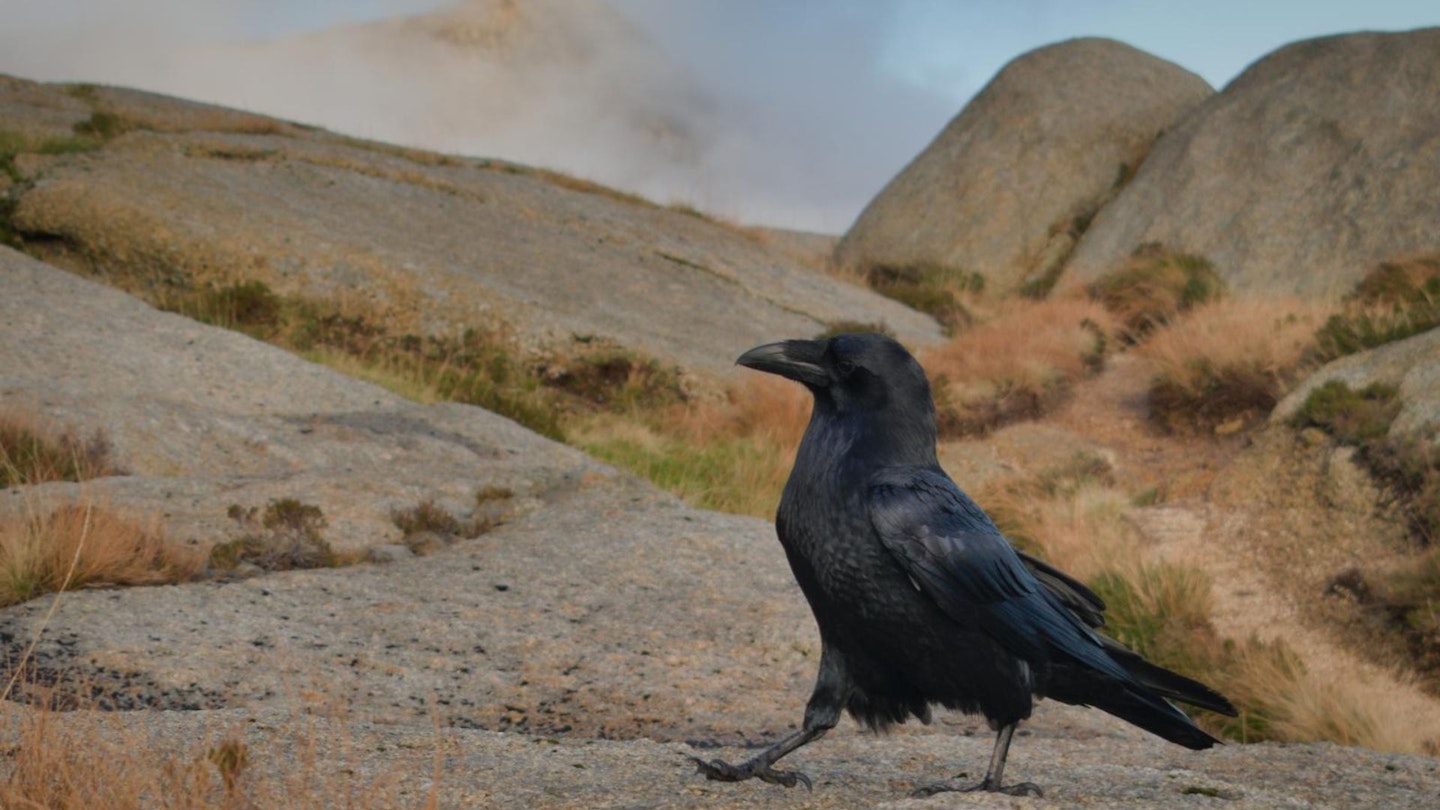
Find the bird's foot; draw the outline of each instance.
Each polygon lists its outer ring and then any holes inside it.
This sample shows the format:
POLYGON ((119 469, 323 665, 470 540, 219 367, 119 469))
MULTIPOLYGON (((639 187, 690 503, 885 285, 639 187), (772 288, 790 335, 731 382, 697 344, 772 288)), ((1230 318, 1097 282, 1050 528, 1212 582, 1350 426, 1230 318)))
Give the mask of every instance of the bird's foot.
POLYGON ((792 787, 801 783, 809 790, 813 789, 811 781, 803 772, 774 769, 763 757, 757 757, 736 766, 718 759, 706 761, 693 756, 689 758, 697 765, 697 771, 713 781, 736 782, 756 778, 769 783, 792 787))
POLYGON ((914 798, 923 798, 946 792, 992 792, 1015 796, 1027 796, 1042 797, 1044 791, 1035 783, 1025 782, 1008 785, 1002 785, 987 778, 978 783, 962 783, 955 780, 947 780, 918 788, 909 795, 914 798))

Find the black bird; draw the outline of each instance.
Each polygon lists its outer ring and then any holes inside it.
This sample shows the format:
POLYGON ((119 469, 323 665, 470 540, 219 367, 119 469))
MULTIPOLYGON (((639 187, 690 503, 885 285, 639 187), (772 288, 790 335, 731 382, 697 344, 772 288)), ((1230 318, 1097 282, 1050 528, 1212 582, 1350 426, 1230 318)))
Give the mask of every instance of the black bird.
POLYGON ((934 408, 929 384, 920 365, 900 343, 879 334, 844 334, 822 340, 792 340, 755 347, 738 358, 738 364, 795 380, 810 389, 815 403, 776 517, 777 534, 818 625, 822 646, 817 682, 805 710, 803 728, 739 765, 695 759, 700 771, 712 780, 737 781, 753 778, 788 786, 811 783, 802 772, 775 769, 776 761, 834 728, 843 709, 864 726, 881 731, 912 716, 929 723, 932 704, 983 716, 998 734, 987 773, 979 784, 938 783, 915 791, 920 796, 954 789, 1040 794, 1035 784, 1002 784, 1007 751, 1018 723, 1029 716, 1037 696, 1098 708, 1190 749, 1207 749, 1219 741, 1197 726, 1167 698, 1234 716, 1231 703, 1211 688, 1147 662, 1125 646, 1097 632, 1106 606, 1096 594, 1064 573, 1013 548, 982 509, 953 482, 937 463, 934 408))

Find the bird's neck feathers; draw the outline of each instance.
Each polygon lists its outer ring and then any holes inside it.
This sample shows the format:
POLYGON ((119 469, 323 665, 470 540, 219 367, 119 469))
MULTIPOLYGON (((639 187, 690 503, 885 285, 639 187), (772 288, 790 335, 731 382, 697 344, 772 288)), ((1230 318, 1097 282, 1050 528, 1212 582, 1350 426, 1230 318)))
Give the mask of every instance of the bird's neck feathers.
POLYGON ((813 464, 825 467, 858 465, 866 467, 899 466, 938 466, 936 451, 936 431, 933 409, 919 409, 843 412, 817 403, 797 456, 797 466, 813 464))

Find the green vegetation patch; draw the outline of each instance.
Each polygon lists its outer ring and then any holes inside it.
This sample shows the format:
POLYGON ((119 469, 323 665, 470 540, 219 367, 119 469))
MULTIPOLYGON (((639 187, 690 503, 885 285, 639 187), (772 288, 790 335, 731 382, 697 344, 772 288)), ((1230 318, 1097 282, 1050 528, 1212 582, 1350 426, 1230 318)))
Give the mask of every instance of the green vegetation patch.
POLYGON ((1440 256, 1427 256, 1403 261, 1382 263, 1364 276, 1346 299, 1344 310, 1328 319, 1316 334, 1318 360, 1323 362, 1413 336, 1440 325, 1440 256))
POLYGON ((865 277, 867 285, 876 292, 933 317, 951 334, 970 323, 972 318, 958 297, 964 293, 978 293, 984 290, 984 277, 978 274, 929 264, 899 265, 882 264, 870 268, 865 277))
POLYGON ((521 357, 505 329, 472 328, 451 336, 395 335, 370 316, 343 314, 337 305, 296 296, 280 296, 262 281, 246 281, 228 285, 165 289, 159 297, 160 307, 214 325, 234 329, 324 362, 338 354, 366 367, 386 370, 437 400, 462 402, 490 409, 553 439, 564 440, 564 422, 573 414, 659 407, 686 399, 679 371, 605 340, 578 336, 569 350, 527 360, 521 357))
POLYGON ((825 330, 815 335, 814 339, 821 340, 842 334, 855 333, 874 333, 894 337, 893 331, 883 322, 866 322, 850 320, 838 320, 825 323, 825 330))
POLYGON ((750 515, 773 516, 779 503, 780 489, 777 483, 754 481, 756 470, 787 469, 776 457, 792 455, 793 449, 779 447, 759 436, 717 437, 702 443, 661 435, 643 438, 600 435, 581 439, 580 447, 600 460, 628 470, 702 508, 750 515))
POLYGON ((1224 296, 1226 287, 1207 259, 1189 254, 1171 252, 1156 243, 1140 246, 1123 267, 1096 280, 1087 289, 1093 298, 1123 321, 1126 340, 1137 343, 1153 329, 1170 321, 1180 313, 1224 296))
POLYGON ((1298 428, 1317 427, 1332 435, 1343 444, 1358 446, 1379 441, 1386 436, 1400 409, 1397 387, 1374 382, 1358 392, 1341 380, 1330 380, 1313 390, 1291 419, 1292 425, 1298 428))
POLYGON ((60 155, 87 152, 99 148, 101 141, 95 138, 82 136, 54 136, 40 137, 13 130, 0 129, 0 169, 13 180, 18 181, 22 179, 14 163, 16 157, 27 153, 47 155, 60 155))

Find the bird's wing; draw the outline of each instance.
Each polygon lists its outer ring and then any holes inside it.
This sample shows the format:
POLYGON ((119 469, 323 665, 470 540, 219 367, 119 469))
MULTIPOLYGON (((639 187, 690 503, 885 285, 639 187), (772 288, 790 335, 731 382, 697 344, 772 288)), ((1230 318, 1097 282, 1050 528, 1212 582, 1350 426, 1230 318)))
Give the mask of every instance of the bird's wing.
POLYGON ((1124 671, 1104 653, 1098 638, 1055 594, 1048 591, 981 509, 940 471, 921 468, 892 468, 873 477, 868 491, 870 520, 881 542, 927 596, 960 625, 977 627, 1009 651, 1032 663, 1047 662, 1057 653, 1124 679, 1124 671))
POLYGON ((1082 583, 1051 565, 1016 548, 1017 555, 1044 588, 1090 627, 1098 629, 1104 625, 1104 613, 1108 607, 1102 598, 1082 583))

